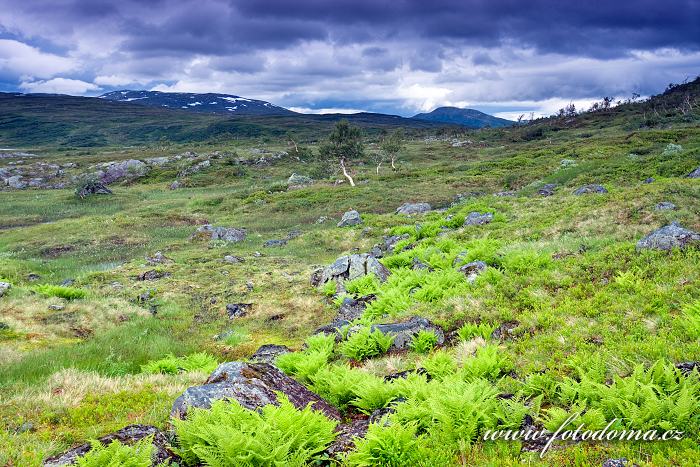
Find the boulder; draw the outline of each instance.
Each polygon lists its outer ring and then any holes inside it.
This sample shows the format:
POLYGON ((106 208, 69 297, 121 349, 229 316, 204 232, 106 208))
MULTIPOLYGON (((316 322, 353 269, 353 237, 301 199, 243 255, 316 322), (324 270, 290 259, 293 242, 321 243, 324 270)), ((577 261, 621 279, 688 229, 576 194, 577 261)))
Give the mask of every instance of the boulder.
POLYGON ((327 449, 326 452, 330 457, 338 457, 347 452, 353 450, 355 446, 355 442, 357 438, 364 438, 369 427, 370 422, 370 418, 362 418, 360 419, 352 420, 347 423, 338 425, 336 429, 337 435, 335 439, 327 449))
POLYGON ((482 225, 490 223, 493 219, 493 213, 489 213, 489 212, 482 214, 478 212, 470 212, 466 217, 464 221, 464 226, 478 225, 482 225))
POLYGON ((626 467, 628 464, 628 460, 625 458, 617 458, 613 459, 608 459, 602 463, 602 467, 626 467))
POLYGON ((602 185, 594 184, 588 184, 590 185, 585 185, 579 188, 573 192, 574 195, 595 194, 604 194, 609 192, 602 185))
POLYGON ((670 202, 661 202, 657 204, 656 203, 655 210, 676 210, 677 208, 675 204, 670 202))
POLYGON ((243 241, 246 237, 246 233, 245 229, 237 228, 215 227, 209 224, 198 227, 192 237, 208 236, 212 240, 221 240, 229 242, 238 242, 243 241))
POLYGON ((176 180, 172 182, 169 187, 170 190, 175 190, 183 187, 183 185, 180 181, 176 180))
POLYGON ((420 202, 418 203, 405 203, 396 209, 396 214, 411 215, 416 214, 420 214, 428 212, 432 209, 430 203, 420 202))
POLYGON ((398 242, 409 238, 409 234, 399 235, 387 236, 383 237, 382 242, 374 245, 368 254, 377 258, 381 258, 388 253, 393 253, 394 248, 398 242))
POLYGON ((690 375, 694 370, 700 372, 700 361, 688 361, 686 362, 682 362, 675 365, 675 367, 681 371, 685 375, 690 375))
POLYGON ((210 160, 205 160, 203 161, 199 162, 183 169, 179 172, 177 176, 181 178, 181 177, 185 177, 199 172, 212 166, 210 160))
POLYGON ((169 273, 157 270, 149 270, 138 275, 136 280, 143 281, 148 281, 155 280, 166 277, 172 275, 169 273))
POLYGON ((151 168, 141 160, 130 160, 106 163, 101 171, 97 173, 102 183, 109 184, 119 180, 130 180, 144 176, 151 168))
POLYGON ((265 247, 282 247, 286 245, 287 244, 287 240, 283 239, 279 240, 278 239, 274 239, 272 240, 268 240, 262 245, 265 247))
POLYGON ((688 178, 700 178, 700 167, 698 167, 687 175, 688 178))
POLYGON ((555 184, 546 184, 540 188, 537 193, 542 196, 546 196, 545 197, 554 195, 555 190, 558 186, 555 184))
POLYGON ((419 317, 414 317, 407 321, 398 323, 376 324, 371 326, 371 331, 378 330, 385 334, 390 334, 394 335, 394 340, 390 349, 399 350, 407 349, 411 343, 414 335, 423 330, 435 332, 437 339, 437 343, 440 345, 444 343, 444 334, 441 328, 433 324, 427 319, 419 317))
POLYGON ((242 257, 231 255, 225 255, 223 259, 226 263, 233 264, 242 263, 246 260, 242 257))
POLYGON ((21 175, 14 175, 16 176, 9 177, 5 179, 5 184, 11 188, 18 189, 23 189, 27 187, 29 185, 23 179, 21 175))
POLYGON ((482 261, 474 261, 464 265, 459 268, 459 271, 463 273, 466 277, 468 282, 473 283, 478 275, 484 272, 488 267, 486 263, 482 261))
POLYGON ((171 417, 185 418, 188 410, 192 407, 205 408, 210 408, 213 401, 225 399, 236 400, 244 407, 250 410, 255 410, 267 404, 277 404, 277 391, 284 393, 295 407, 302 409, 310 404, 313 409, 323 412, 328 418, 339 421, 342 417, 336 408, 311 391, 270 364, 262 363, 228 362, 220 365, 209 377, 203 385, 190 387, 175 401, 171 411, 171 417))
MULTIPOLYGON (((168 436, 155 427, 144 425, 130 425, 115 432, 97 439, 102 445, 107 445, 115 441, 128 445, 132 445, 145 438, 153 436, 154 454, 152 458, 153 465, 165 464, 167 462, 180 462, 179 457, 170 450, 168 436)), ((75 464, 78 458, 88 453, 92 448, 92 444, 86 443, 69 450, 61 454, 47 458, 43 463, 43 467, 57 467, 75 464)))
POLYGON ((648 184, 652 183, 656 180, 652 177, 648 177, 650 178, 645 179, 643 183, 648 184))
POLYGON ((106 187, 104 183, 96 181, 88 181, 88 182, 80 184, 76 190, 76 195, 82 198, 93 195, 112 194, 112 191, 106 187))
POLYGON ((287 182, 288 186, 303 186, 308 185, 313 183, 313 179, 307 176, 302 175, 294 173, 289 177, 287 182))
POLYGON ((494 196, 499 197, 514 197, 518 194, 514 191, 500 191, 502 192, 498 192, 494 193, 494 196))
POLYGON ((391 272, 374 257, 368 254, 354 254, 340 257, 333 263, 322 271, 318 286, 332 280, 352 280, 368 274, 375 274, 382 283, 388 278, 391 272))
POLYGON ((518 321, 509 321, 501 324, 492 332, 491 337, 492 339, 503 340, 515 337, 515 331, 520 324, 518 321))
POLYGON ((0 282, 0 297, 4 296, 10 289, 11 288, 11 284, 7 282, 0 282))
POLYGON ((645 249, 668 250, 675 248, 684 249, 689 246, 696 246, 700 245, 700 233, 686 229, 676 222, 672 223, 652 232, 637 242, 636 246, 637 250, 645 249))
POLYGON ((154 255, 145 257, 147 263, 151 265, 166 264, 172 264, 174 261, 164 255, 161 251, 157 251, 154 255))
POLYGON ((226 305, 226 311, 230 319, 246 316, 252 308, 252 303, 230 303, 226 305))
POLYGON ((344 227, 358 225, 362 223, 362 220, 358 211, 354 210, 351 210, 344 213, 340 222, 336 225, 339 227, 344 227))
POLYGON ((251 357, 252 361, 260 363, 265 363, 273 365, 277 357, 284 354, 291 352, 289 348, 283 345, 271 344, 265 344, 260 346, 251 357))

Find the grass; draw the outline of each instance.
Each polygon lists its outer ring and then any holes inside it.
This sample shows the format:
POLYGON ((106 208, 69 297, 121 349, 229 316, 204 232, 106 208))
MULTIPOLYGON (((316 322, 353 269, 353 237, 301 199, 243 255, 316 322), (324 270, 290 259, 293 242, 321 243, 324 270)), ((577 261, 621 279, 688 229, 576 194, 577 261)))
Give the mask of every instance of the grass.
MULTIPOLYGON (((399 158, 399 170, 376 173, 369 161, 353 164, 358 187, 339 186, 318 159, 282 159, 270 165, 216 165, 178 190, 166 189, 175 172, 165 169, 129 185, 114 185, 115 195, 77 200, 70 190, 4 192, 0 224, 0 275, 14 284, 0 304, 0 388, 0 465, 40 465, 42 458, 137 421, 166 427, 171 403, 185 387, 201 383, 215 362, 248 358, 262 344, 277 343, 301 350, 280 356, 276 364, 352 418, 387 406, 396 411, 372 426, 368 436, 342 461, 350 465, 456 465, 516 464, 553 465, 593 465, 622 456, 641 466, 698 464, 698 377, 682 375, 672 365, 699 359, 700 336, 699 250, 663 252, 636 251, 635 242, 652 230, 676 220, 689 229, 700 230, 700 185, 683 176, 700 164, 700 129, 686 117, 663 115, 650 127, 642 121, 642 109, 623 107, 607 114, 583 115, 570 124, 548 120, 527 127, 472 133, 469 138, 482 144, 453 149, 448 141, 410 140, 399 158), (484 429, 516 426, 527 416, 550 428, 574 412, 582 412, 589 427, 618 417, 624 427, 678 428, 687 432, 685 440, 666 443, 577 444, 557 447, 542 460, 513 443, 479 441, 484 429), (384 284, 369 275, 346 284, 348 296, 376 295, 359 321, 359 329, 337 344, 332 336, 309 337, 317 326, 331 322, 341 301, 333 283, 317 290, 307 283, 312 270, 345 254, 368 251, 383 235, 409 235, 381 260, 392 272, 384 284), (393 337, 370 332, 372 324, 399 320, 421 315, 441 326, 451 341, 437 349, 432 335, 420 334, 407 352, 386 352, 393 337), (191 233, 204 222, 248 229, 248 239, 236 244, 188 240, 191 233), (136 279, 151 267, 143 258, 160 250, 174 262, 157 266, 170 275, 150 282, 136 279), (442 210, 411 218, 393 214, 397 206, 409 201, 425 201, 442 210), (288 191, 283 184, 292 172, 314 174, 315 185, 288 191), (365 223, 357 228, 339 229, 334 226, 347 209, 359 209, 365 223), (457 268, 471 261, 483 261, 488 267, 470 284, 457 268), (224 308, 227 303, 254 303, 247 316, 230 321, 224 308), (490 224, 463 227, 464 217, 473 211, 495 213, 490 224), (576 187, 601 182, 609 194, 574 197, 576 187), (302 232, 282 249, 262 248, 266 239, 285 238, 292 229, 302 232), (552 197, 539 197, 535 191, 546 182, 560 185, 552 197), (655 211, 660 201, 674 202, 678 211, 655 211), (451 205, 456 193, 483 192, 451 205), (514 198, 489 195, 505 189, 519 190, 514 198), (409 376, 388 381, 383 376, 406 370, 409 376), (225 255, 243 256, 245 262, 226 264, 225 255), (35 424, 36 431, 17 432, 26 421, 35 424), (189 359, 207 354, 187 371, 189 359), (65 279, 75 279, 72 287, 57 286, 65 279), (416 258, 429 268, 412 269, 416 258)), ((186 148, 175 142, 165 146, 101 147, 85 153, 46 148, 45 159, 97 161, 167 155, 186 148)), ((286 149, 284 140, 211 140, 191 145, 198 150, 247 152, 249 148, 286 149)), ((272 425, 263 417, 254 426, 268 431, 272 425)))

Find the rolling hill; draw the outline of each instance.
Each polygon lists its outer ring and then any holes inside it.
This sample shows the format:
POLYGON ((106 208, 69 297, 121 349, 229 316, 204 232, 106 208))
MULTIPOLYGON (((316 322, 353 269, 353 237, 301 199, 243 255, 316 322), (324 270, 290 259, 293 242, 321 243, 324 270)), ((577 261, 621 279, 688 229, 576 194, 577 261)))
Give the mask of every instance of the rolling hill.
POLYGON ((478 128, 489 127, 494 128, 512 126, 515 122, 500 118, 472 109, 465 109, 454 107, 440 107, 428 113, 420 113, 412 117, 415 119, 435 122, 455 124, 465 126, 471 128, 478 128))

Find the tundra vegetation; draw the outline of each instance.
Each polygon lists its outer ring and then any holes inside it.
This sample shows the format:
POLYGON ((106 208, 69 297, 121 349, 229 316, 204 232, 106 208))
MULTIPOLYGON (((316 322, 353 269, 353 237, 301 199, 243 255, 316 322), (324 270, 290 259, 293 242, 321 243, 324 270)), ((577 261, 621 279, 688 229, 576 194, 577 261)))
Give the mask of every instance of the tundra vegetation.
POLYGON ((700 465, 700 249, 694 239, 670 249, 637 248, 638 240, 673 221, 689 231, 700 231, 700 180, 687 176, 700 166, 700 82, 692 82, 645 101, 600 106, 581 114, 569 109, 560 115, 507 128, 441 131, 416 129, 387 136, 358 130, 345 122, 316 135, 281 128, 268 135, 229 139, 224 133, 210 139, 72 148, 45 146, 32 148, 45 162, 74 161, 78 170, 107 161, 143 160, 190 152, 211 162, 187 171, 186 157, 108 186, 112 194, 76 196, 75 187, 0 191, 0 282, 9 284, 0 295, 0 465, 31 466, 92 439, 93 447, 77 465, 150 465, 155 451, 150 437, 130 445, 93 441, 132 424, 152 425, 173 435, 168 440, 179 465, 489 465, 600 465, 610 459, 626 459, 629 465, 700 465), (186 388, 202 384, 220 362, 247 361, 262 344, 282 344, 293 350, 272 360, 276 366, 339 411, 338 420, 310 407, 298 408, 283 394, 256 412, 233 400, 192 409, 184 419, 170 418, 172 403, 186 388), (485 430, 531 427, 555 430, 574 412, 586 429, 601 429, 614 419, 614 429, 683 430, 683 440, 556 443, 541 459, 537 447, 522 441, 483 441, 485 430), (384 282, 373 274, 311 286, 309 276, 343 256, 368 252, 384 244, 379 261, 390 273, 384 282), (399 349, 395 335, 377 324, 406 323, 419 316, 433 325, 414 333, 399 349), (339 427, 354 423, 367 428, 347 449, 331 453, 339 427), (333 332, 314 334, 315 330, 358 302, 362 309, 333 332), (404 202, 427 202, 433 210, 409 216, 394 213, 404 202), (335 226, 345 211, 360 211, 362 223, 342 228, 335 226), (391 168, 373 164, 371 151, 384 151, 391 168), (309 177, 313 182, 288 187, 291 173, 309 177), (573 194, 579 187, 598 184, 607 191, 573 194), (346 175, 328 170, 328 160, 341 165, 346 175), (226 241, 227 230, 236 227, 237 241, 226 241), (673 203, 676 209, 654 209, 661 202, 673 203))

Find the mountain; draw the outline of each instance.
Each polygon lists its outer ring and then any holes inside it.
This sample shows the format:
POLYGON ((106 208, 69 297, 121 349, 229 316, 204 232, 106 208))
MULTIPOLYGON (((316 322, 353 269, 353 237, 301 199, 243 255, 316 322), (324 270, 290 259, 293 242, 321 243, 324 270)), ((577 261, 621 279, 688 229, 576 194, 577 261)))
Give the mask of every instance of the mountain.
POLYGON ((513 126, 514 122, 496 117, 473 109, 465 109, 454 107, 440 107, 428 113, 420 113, 412 117, 414 119, 453 124, 462 125, 470 128, 497 127, 513 126))
POLYGON ((181 109, 198 113, 212 113, 242 115, 295 115, 292 111, 265 101, 250 99, 234 95, 207 93, 203 94, 191 93, 179 93, 152 91, 141 91, 124 90, 107 93, 98 97, 102 99, 121 102, 128 102, 145 106, 176 109, 181 109))

